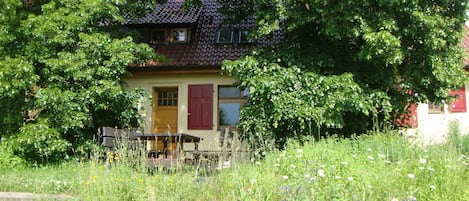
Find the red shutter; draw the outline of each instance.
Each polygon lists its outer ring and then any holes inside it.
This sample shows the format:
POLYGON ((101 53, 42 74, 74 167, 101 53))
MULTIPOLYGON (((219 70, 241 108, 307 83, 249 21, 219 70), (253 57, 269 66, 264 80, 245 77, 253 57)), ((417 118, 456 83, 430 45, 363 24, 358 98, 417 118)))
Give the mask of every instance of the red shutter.
POLYGON ((213 85, 209 84, 204 85, 189 85, 189 94, 188 117, 188 129, 212 130, 213 124, 213 85))
POLYGON ((450 106, 450 111, 453 112, 466 112, 466 104, 465 87, 463 86, 458 89, 459 90, 451 91, 449 94, 449 95, 454 96, 458 96, 458 98, 451 103, 450 106))
POLYGON ((409 112, 406 114, 402 114, 400 118, 396 120, 395 124, 399 126, 405 127, 416 128, 418 127, 417 108, 417 104, 412 104, 411 106, 410 104, 409 112))

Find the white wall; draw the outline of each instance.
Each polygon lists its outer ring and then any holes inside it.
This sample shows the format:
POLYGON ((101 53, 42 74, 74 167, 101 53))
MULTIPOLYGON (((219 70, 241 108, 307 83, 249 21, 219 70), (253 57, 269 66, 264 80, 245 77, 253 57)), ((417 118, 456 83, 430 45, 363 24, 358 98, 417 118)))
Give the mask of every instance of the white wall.
MULTIPOLYGON (((154 87, 178 87, 178 132, 194 135, 205 139, 199 145, 199 149, 203 150, 208 149, 213 149, 217 147, 220 131, 217 130, 218 114, 218 100, 217 96, 218 92, 218 85, 234 85, 235 79, 227 76, 223 76, 218 72, 196 73, 164 73, 138 74, 124 79, 128 86, 127 88, 132 89, 142 87, 151 95, 154 87), (213 121, 214 125, 211 130, 187 130, 188 85, 192 84, 213 84, 214 89, 213 100, 213 121)), ((153 125, 152 108, 151 104, 148 100, 145 104, 145 120, 144 133, 151 133, 153 125)), ((191 149, 190 144, 187 149, 191 149)))
MULTIPOLYGON (((428 104, 426 103, 419 103, 417 109, 418 127, 415 129, 409 129, 410 133, 416 135, 426 144, 430 143, 435 143, 444 142, 444 141, 448 135, 449 127, 450 122, 455 121, 459 123, 461 134, 465 135, 469 134, 469 110, 466 110, 466 112, 449 112, 449 105, 444 105, 444 113, 429 113, 428 104)), ((466 109, 468 106, 468 88, 466 85, 466 109)))

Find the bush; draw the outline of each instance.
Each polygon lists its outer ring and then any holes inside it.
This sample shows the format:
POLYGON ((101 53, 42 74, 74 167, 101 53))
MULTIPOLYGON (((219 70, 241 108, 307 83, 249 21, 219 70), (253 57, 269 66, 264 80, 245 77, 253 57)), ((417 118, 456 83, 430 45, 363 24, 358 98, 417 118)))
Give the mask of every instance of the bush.
POLYGON ((19 157, 14 155, 11 149, 10 149, 5 145, 0 144, 0 170, 5 169, 11 169, 15 168, 17 169, 25 166, 25 162, 23 159, 19 157))
POLYGON ((61 137, 60 133, 55 129, 48 126, 46 121, 42 120, 37 123, 32 124, 28 124, 21 129, 19 134, 14 136, 6 141, 6 145, 11 149, 13 154, 18 156, 22 158, 28 162, 32 164, 44 164, 50 162, 57 162, 64 159, 66 157, 67 151, 70 146, 70 143, 63 139, 61 137))

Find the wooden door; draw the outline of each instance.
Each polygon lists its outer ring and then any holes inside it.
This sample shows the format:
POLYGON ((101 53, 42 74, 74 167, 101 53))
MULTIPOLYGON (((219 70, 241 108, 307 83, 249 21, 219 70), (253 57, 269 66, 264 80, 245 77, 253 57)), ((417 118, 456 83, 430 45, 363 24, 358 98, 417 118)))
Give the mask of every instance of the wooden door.
POLYGON ((178 88, 155 88, 153 96, 154 98, 153 121, 153 133, 177 133, 178 111, 178 88))

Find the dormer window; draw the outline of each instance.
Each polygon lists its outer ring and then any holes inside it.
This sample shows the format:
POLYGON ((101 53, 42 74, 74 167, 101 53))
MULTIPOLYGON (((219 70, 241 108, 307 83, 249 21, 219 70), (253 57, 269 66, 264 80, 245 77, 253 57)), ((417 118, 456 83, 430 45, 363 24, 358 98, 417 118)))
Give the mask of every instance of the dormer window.
POLYGON ((233 43, 233 31, 231 30, 220 30, 219 32, 218 30, 217 37, 217 43, 233 43))
POLYGON ((167 35, 167 30, 165 29, 152 29, 151 34, 151 38, 150 43, 153 44, 161 44, 166 43, 167 35))
POLYGON ((150 38, 150 44, 173 44, 188 43, 189 41, 189 36, 188 29, 186 28, 153 28, 155 29, 151 29, 150 38))
POLYGON ((171 35, 169 36, 171 37, 170 40, 171 43, 184 43, 188 42, 187 31, 187 29, 185 28, 175 28, 170 30, 171 35))

